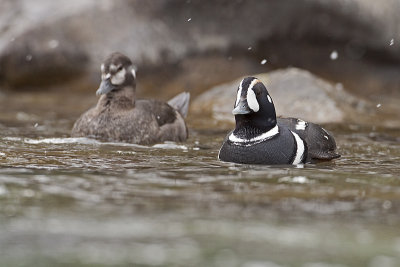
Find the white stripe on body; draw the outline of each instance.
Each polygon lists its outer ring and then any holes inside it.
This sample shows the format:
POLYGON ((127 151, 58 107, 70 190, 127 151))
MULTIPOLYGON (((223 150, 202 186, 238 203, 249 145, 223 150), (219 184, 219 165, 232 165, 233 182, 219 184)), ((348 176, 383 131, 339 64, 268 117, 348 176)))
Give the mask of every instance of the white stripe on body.
POLYGON ((303 141, 295 132, 291 131, 292 135, 294 136, 296 141, 297 147, 296 155, 292 163, 293 165, 297 165, 297 164, 301 163, 305 149, 304 143, 303 141))

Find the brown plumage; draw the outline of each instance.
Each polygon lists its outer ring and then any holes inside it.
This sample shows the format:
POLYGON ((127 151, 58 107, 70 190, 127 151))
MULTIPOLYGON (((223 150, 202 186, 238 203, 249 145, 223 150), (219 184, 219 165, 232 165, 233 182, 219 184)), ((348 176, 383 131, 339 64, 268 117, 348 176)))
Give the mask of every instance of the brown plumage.
POLYGON ((127 142, 138 144, 150 144, 167 141, 184 141, 188 138, 188 133, 184 118, 188 112, 189 93, 182 93, 172 99, 167 103, 155 100, 136 99, 135 90, 135 73, 131 61, 127 57, 120 53, 112 53, 102 65, 102 81, 97 92, 101 96, 96 106, 90 109, 82 115, 74 124, 71 135, 74 137, 87 137, 99 139, 105 141, 127 142))

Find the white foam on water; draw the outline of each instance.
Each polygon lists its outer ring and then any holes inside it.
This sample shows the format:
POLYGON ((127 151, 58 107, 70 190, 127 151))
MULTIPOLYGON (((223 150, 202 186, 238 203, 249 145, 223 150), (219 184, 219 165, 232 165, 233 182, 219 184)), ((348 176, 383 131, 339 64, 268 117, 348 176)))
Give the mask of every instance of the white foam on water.
MULTIPOLYGON (((117 142, 102 142, 94 139, 82 137, 78 138, 51 138, 37 139, 33 139, 25 138, 23 141, 28 144, 72 144, 76 143, 76 144, 97 145, 109 145, 127 147, 148 148, 147 146, 140 145, 136 144, 117 142)), ((18 140, 16 141, 20 140, 22 139, 16 139, 18 140)))
POLYGON ((137 153, 134 151, 119 151, 121 150, 115 152, 118 154, 125 155, 132 155, 137 153))
POLYGON ((314 181, 309 179, 308 178, 304 176, 300 176, 288 177, 287 176, 279 179, 278 182, 282 183, 283 182, 293 183, 306 184, 314 183, 314 181))
POLYGON ((5 195, 9 192, 8 191, 6 187, 2 185, 0 185, 0 196, 5 195))
POLYGON ((88 144, 100 144, 100 142, 96 140, 88 138, 51 138, 39 139, 35 139, 25 138, 24 141, 25 143, 30 144, 69 144, 73 143, 88 144))
POLYGON ((20 141, 23 139, 19 137, 4 137, 1 139, 8 141, 20 141))
MULTIPOLYGON (((188 150, 188 147, 184 145, 180 145, 173 142, 167 142, 159 144, 156 144, 152 146, 147 146, 129 143, 115 142, 102 142, 94 139, 88 138, 50 138, 38 139, 24 138, 6 137, 2 139, 13 141, 19 141, 23 140, 23 143, 36 145, 37 144, 56 144, 54 145, 61 144, 73 144, 96 145, 108 145, 124 147, 131 147, 148 149, 151 148, 174 149, 188 150)), ((0 156, 2 155, 0 152, 0 156)))
POLYGON ((152 146, 153 148, 170 149, 180 149, 185 150, 189 149, 187 147, 183 145, 179 145, 173 142, 167 142, 160 144, 156 144, 152 146))

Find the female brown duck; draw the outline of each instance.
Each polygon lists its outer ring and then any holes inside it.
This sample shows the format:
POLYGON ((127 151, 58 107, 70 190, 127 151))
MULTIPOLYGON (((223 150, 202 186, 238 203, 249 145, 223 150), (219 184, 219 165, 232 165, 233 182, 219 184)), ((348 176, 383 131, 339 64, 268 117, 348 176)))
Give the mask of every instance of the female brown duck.
POLYGON ((139 144, 149 144, 166 141, 185 141, 188 136, 188 131, 184 119, 187 116, 190 94, 185 92, 180 94, 172 99, 167 103, 150 99, 146 100, 142 99, 136 99, 136 92, 135 72, 131 60, 121 53, 112 53, 101 66, 102 80, 99 88, 95 94, 101 95, 97 105, 86 112, 76 121, 73 127, 71 136, 76 137, 87 137, 99 139, 105 141, 125 142, 139 144))

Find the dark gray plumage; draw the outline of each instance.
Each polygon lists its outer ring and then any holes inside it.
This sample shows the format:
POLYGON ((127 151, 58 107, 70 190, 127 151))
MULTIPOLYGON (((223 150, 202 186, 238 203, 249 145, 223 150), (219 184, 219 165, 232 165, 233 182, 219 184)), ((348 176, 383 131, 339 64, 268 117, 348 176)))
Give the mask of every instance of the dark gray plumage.
POLYGON ((336 151, 336 142, 332 134, 323 128, 319 125, 313 123, 307 122, 294 118, 278 118, 277 121, 278 125, 284 126, 296 133, 306 142, 308 149, 307 162, 315 160, 329 160, 341 157, 336 151), (304 130, 295 127, 300 124, 304 123, 304 130))
POLYGON ((138 144, 151 144, 166 141, 185 141, 188 136, 188 131, 184 119, 187 113, 190 97, 189 93, 183 93, 170 100, 171 104, 155 100, 136 99, 135 90, 136 86, 135 82, 136 76, 130 59, 120 53, 113 53, 107 58, 102 66, 102 81, 96 93, 101 95, 97 105, 86 112, 76 121, 73 127, 71 136, 76 137, 89 137, 107 141, 126 142, 138 144))
MULTIPOLYGON (((230 141, 229 138, 233 132, 228 134, 219 153, 219 158, 224 161, 229 161, 237 163, 252 164, 266 164, 270 165, 275 164, 292 164, 296 157, 297 145, 295 139, 288 128, 280 127, 279 135, 264 142, 255 142, 251 145, 247 144, 240 144, 230 141)), ((305 158, 304 157, 299 163, 305 163, 305 158)))

